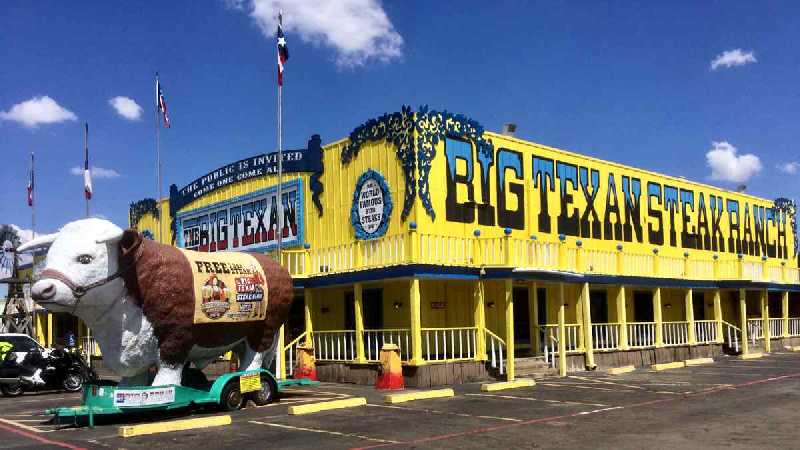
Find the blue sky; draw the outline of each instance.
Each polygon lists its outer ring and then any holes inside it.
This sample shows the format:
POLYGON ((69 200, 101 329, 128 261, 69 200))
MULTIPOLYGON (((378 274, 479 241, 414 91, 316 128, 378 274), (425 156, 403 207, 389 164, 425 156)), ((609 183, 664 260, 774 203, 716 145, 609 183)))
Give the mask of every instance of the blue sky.
MULTIPOLYGON (((92 211, 125 226, 129 202, 155 195, 154 73, 159 70, 174 127, 161 131, 166 183, 182 184, 225 163, 276 148, 276 96, 274 29, 274 13, 283 5, 286 35, 291 55, 285 77, 285 146, 302 148, 310 135, 318 132, 326 143, 343 137, 364 120, 410 103, 465 113, 493 131, 509 120, 518 124, 518 136, 541 143, 731 188, 746 182, 749 192, 769 198, 800 195, 798 136, 800 120, 800 26, 800 2, 656 2, 640 3, 584 1, 556 2, 377 2, 373 0, 321 0, 313 6, 275 0, 136 2, 6 1, 0 5, 0 112, 0 154, 3 158, 4 189, 0 190, 0 222, 30 228, 30 211, 24 199, 29 151, 37 152, 37 231, 52 231, 84 214, 82 179, 70 171, 83 163, 83 121, 89 121, 92 165, 108 170, 106 179, 95 172, 92 211), (108 102, 115 97, 130 98, 143 109, 139 120, 126 119, 108 102), (37 98, 36 111, 18 105, 37 98), (723 64, 712 70, 712 61, 723 54, 723 64), (710 149, 715 167, 707 162, 710 149), (46 95, 54 104, 40 101, 46 95)), ((135 106, 126 113, 136 117, 135 106)))

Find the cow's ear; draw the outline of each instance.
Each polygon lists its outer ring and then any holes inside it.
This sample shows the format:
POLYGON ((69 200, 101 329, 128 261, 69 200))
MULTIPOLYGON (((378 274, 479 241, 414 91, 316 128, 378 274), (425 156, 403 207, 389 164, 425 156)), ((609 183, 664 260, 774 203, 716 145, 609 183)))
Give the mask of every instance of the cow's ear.
POLYGON ((118 241, 122 238, 123 233, 121 229, 115 227, 115 229, 109 231, 101 235, 96 238, 96 243, 101 244, 112 244, 118 241))
POLYGON ((137 248, 141 243, 143 239, 142 235, 138 231, 131 229, 126 229, 122 234, 122 236, 119 242, 120 254, 122 256, 129 254, 137 248))

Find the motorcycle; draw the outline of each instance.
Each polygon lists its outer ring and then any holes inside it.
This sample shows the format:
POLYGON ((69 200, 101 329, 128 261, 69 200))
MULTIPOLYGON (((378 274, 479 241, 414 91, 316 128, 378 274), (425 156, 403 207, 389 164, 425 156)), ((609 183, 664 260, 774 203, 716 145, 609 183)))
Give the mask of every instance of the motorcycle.
POLYGON ((80 354, 67 352, 60 349, 54 349, 47 354, 37 351, 28 352, 21 364, 11 352, 0 365, 0 394, 11 397, 20 395, 26 391, 61 390, 69 392, 79 392, 85 382, 97 380, 97 376, 91 367, 90 368, 80 354), (34 376, 39 370, 39 377, 34 376))

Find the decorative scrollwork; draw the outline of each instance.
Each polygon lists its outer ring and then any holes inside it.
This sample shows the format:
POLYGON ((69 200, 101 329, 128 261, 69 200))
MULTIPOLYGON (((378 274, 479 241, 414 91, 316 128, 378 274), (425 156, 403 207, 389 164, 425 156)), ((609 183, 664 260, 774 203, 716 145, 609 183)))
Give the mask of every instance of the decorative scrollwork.
POLYGON ((341 158, 342 164, 348 164, 356 157, 365 143, 385 140, 390 142, 394 145, 396 155, 402 164, 406 187, 403 210, 400 217, 404 221, 410 213, 416 194, 415 181, 416 158, 413 144, 414 116, 410 106, 403 106, 400 112, 384 115, 376 119, 371 119, 358 127, 351 133, 349 141, 342 151, 341 158))
POLYGON ((152 198, 147 198, 131 203, 129 209, 129 222, 131 228, 136 228, 139 222, 144 215, 150 213, 155 219, 159 219, 160 213, 156 200, 152 198))
POLYGON ((797 206, 794 200, 786 198, 778 198, 774 200, 774 209, 785 214, 791 218, 791 227, 794 245, 793 252, 795 258, 798 254, 798 246, 797 223, 796 215, 797 211, 797 206))
POLYGON ((402 165, 406 184, 404 203, 401 219, 405 221, 413 205, 413 201, 418 192, 423 206, 430 217, 435 220, 436 214, 430 198, 429 177, 432 161, 435 157, 437 144, 448 136, 471 141, 478 151, 478 159, 493 161, 494 151, 492 141, 483 137, 484 129, 479 123, 463 115, 442 111, 429 110, 428 105, 420 106, 418 113, 413 113, 409 106, 403 106, 401 112, 386 114, 376 119, 371 119, 355 129, 350 135, 350 140, 342 151, 341 159, 343 164, 347 164, 357 156, 364 143, 385 140, 390 142, 395 146, 396 154, 402 165), (416 140, 412 137, 416 131, 416 140))

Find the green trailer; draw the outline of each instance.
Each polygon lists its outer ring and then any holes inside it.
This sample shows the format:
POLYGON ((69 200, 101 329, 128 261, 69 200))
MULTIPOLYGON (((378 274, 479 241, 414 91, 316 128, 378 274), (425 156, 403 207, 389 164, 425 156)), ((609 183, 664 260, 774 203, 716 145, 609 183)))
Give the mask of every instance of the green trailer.
POLYGON ((196 406, 215 406, 225 411, 239 410, 249 399, 259 406, 274 402, 285 387, 314 385, 320 382, 303 379, 277 380, 272 373, 264 369, 228 372, 209 382, 201 371, 194 369, 186 369, 183 376, 183 385, 149 386, 118 386, 112 381, 97 381, 85 384, 83 390, 82 405, 75 407, 64 407, 49 409, 44 414, 53 415, 53 423, 72 423, 76 425, 84 418, 88 419, 89 426, 93 428, 95 416, 116 415, 160 411, 167 411, 196 406))

